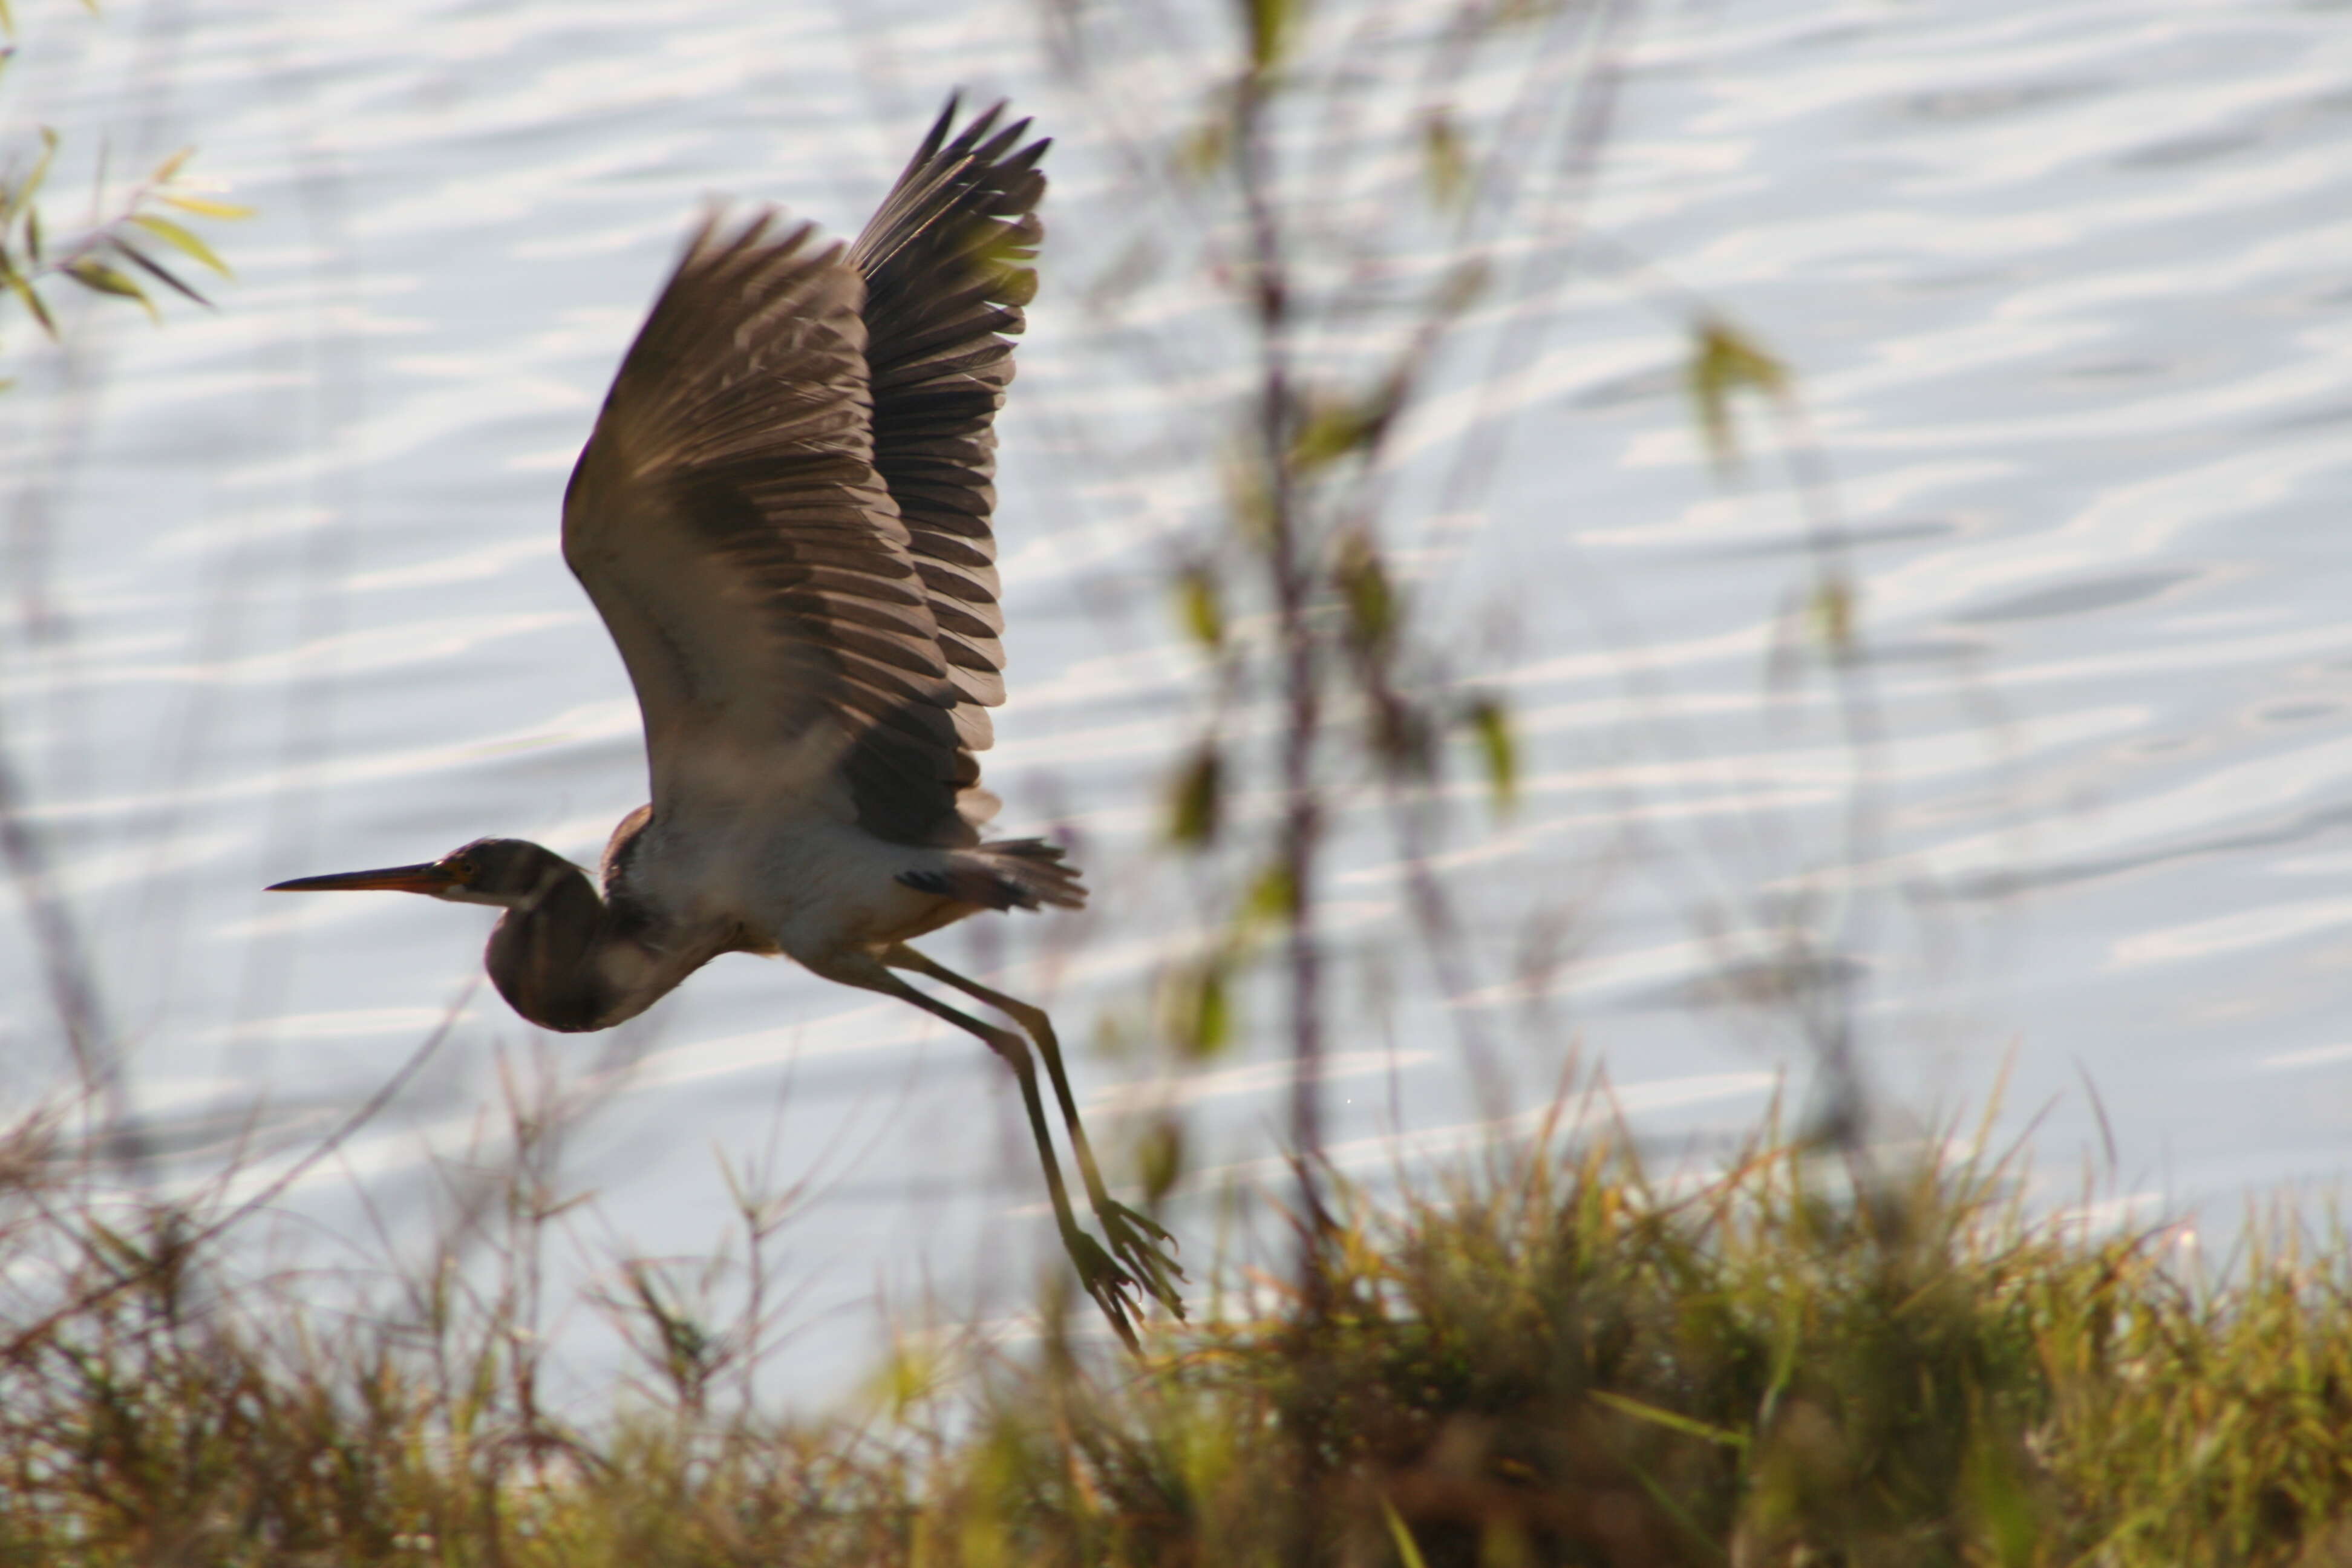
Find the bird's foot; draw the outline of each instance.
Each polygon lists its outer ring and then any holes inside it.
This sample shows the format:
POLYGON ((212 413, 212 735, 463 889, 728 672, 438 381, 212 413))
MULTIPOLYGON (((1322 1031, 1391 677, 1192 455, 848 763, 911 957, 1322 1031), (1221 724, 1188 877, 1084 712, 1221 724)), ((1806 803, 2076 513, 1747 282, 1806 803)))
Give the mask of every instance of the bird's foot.
POLYGON ((1088 1295, 1096 1301, 1129 1350, 1140 1349, 1134 1325, 1148 1295, 1181 1319, 1183 1302, 1173 1282, 1184 1279, 1181 1267, 1159 1245, 1174 1242, 1171 1234, 1155 1221, 1105 1196, 1095 1210, 1111 1241, 1109 1248, 1074 1224, 1064 1230, 1065 1247, 1088 1295))
POLYGON ((1134 1322, 1141 1303, 1142 1287, 1128 1270, 1120 1266, 1095 1237, 1072 1225, 1064 1230, 1065 1247, 1087 1292, 1097 1303, 1129 1350, 1140 1351, 1134 1322))
POLYGON ((1105 1194, 1095 1194, 1094 1208, 1125 1275, 1181 1320, 1185 1316, 1181 1295, 1176 1287, 1184 1278, 1182 1268, 1161 1244, 1176 1245, 1171 1233, 1151 1217, 1120 1204, 1105 1194))

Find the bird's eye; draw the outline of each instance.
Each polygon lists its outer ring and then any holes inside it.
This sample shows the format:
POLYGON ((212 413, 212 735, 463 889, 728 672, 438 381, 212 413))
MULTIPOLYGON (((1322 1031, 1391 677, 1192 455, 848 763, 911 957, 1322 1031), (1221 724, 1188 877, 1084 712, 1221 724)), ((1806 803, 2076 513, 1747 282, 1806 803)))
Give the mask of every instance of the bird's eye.
POLYGON ((449 858, 442 862, 443 867, 460 883, 471 882, 478 868, 470 858, 462 856, 449 858))

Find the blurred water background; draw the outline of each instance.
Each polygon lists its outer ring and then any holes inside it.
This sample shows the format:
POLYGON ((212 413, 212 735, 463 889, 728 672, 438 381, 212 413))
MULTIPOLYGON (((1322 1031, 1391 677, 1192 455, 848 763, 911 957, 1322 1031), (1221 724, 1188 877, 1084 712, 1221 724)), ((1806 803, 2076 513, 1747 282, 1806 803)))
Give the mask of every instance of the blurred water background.
MULTIPOLYGON (((1336 1159, 1360 1173, 1476 1142, 1493 1112, 1540 1106, 1570 1058, 1602 1069, 1646 1146, 1704 1151, 1806 1082, 1801 1042, 1750 994, 1774 977, 1771 944, 1726 933, 1726 912, 1873 897, 1875 940, 1807 981, 1843 993, 1880 1090, 1927 1120, 2001 1095, 1997 1136, 2029 1140, 2046 1203, 2066 1202, 2089 1160, 2115 1212, 2231 1217, 2282 1185, 2332 1192, 2352 1132, 2352 549, 2342 534, 2352 431, 2352 12, 2266 0, 1724 0, 1644 17, 1571 285, 1507 381, 1469 353, 1403 439, 1407 463, 1481 428, 1509 432, 1479 506, 1412 542, 1422 587, 1462 667, 1509 694, 1528 753, 1519 809, 1493 831, 1473 790, 1441 863, 1473 923, 1481 986, 1445 999, 1417 963, 1382 836, 1351 832, 1332 889, 1340 1020, 1329 1082, 1336 1159), (1687 322, 1662 297, 1723 310, 1794 370, 1847 527, 1884 746, 1846 745, 1828 685, 1787 673, 1807 528, 1761 429, 1742 472, 1714 472, 1682 385, 1687 322), (1489 1104, 1454 1047, 1463 1010, 1519 1023, 1511 1034, 1513 1106, 1489 1104), (1859 767, 1883 826, 1861 865, 1845 833, 1859 767)), ((1123 1109, 1182 1107, 1196 1194, 1279 1175, 1285 1072, 1271 1001, 1248 999, 1237 1052, 1181 1071, 1150 1045, 1139 977, 1184 942, 1185 879, 1157 848, 1165 774, 1196 713, 1202 669, 1167 612, 1166 574, 1219 501, 1216 439, 1246 367, 1215 350, 1231 308, 1184 262, 1181 211, 1146 211, 1099 130, 1108 112, 1178 124, 1206 87, 1180 47, 1113 64, 1087 89, 1050 69, 1036 11, 1012 4, 116 4, 98 22, 23 3, 5 123, 58 125, 84 180, 102 142, 120 171, 185 144, 258 216, 214 235, 236 273, 214 312, 97 310, 63 357, 13 331, 0 428, 11 552, 0 629, 5 734, 87 934, 163 1177, 190 1181, 242 1149, 256 1186, 370 1092, 455 1004, 451 1041, 392 1109, 283 1195, 276 1243, 314 1268, 368 1267, 440 1213, 467 1161, 493 1158, 499 1073, 551 1071, 594 1102, 564 1143, 591 1278, 611 1251, 696 1255, 725 1227, 724 1156, 803 1193, 784 1242, 803 1387, 836 1387, 876 1343, 875 1298, 1017 1303, 1034 1283, 1036 1182, 1010 1079, 971 1041, 772 962, 723 959, 628 1030, 538 1047, 476 975, 488 915, 394 896, 265 897, 279 878, 424 858, 483 833, 535 837, 587 862, 645 786, 624 671, 556 552, 560 490, 614 366, 699 201, 765 198, 854 234, 950 88, 1012 98, 1053 134, 1048 251, 1003 434, 1000 509, 1013 692, 986 765, 1012 830, 1066 834, 1096 889, 1087 917, 950 932, 936 950, 1050 1001, 1111 1143, 1123 1109)), ((20 1106, 70 1080, 13 898, 0 927, 0 1047, 20 1106)), ((1505 296, 1473 317, 1474 342, 1528 330, 1505 296)), ((1195 1201, 1181 1226, 1205 1257, 1231 1211, 1195 1201)))

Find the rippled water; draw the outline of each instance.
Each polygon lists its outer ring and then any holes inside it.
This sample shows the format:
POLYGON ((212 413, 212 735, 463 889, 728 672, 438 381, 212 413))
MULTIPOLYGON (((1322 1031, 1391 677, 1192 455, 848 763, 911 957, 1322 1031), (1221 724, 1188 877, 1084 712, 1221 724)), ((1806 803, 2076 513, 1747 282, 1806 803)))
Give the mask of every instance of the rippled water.
MULTIPOLYGON (((1520 813, 1447 861, 1480 923, 1492 990, 1462 1005, 1506 1015, 1530 909, 1563 909, 1559 1016, 1610 1074, 1633 1126, 1664 1142, 1751 1121, 1794 1052, 1765 1016, 1710 1003, 1750 952, 1706 936, 1707 911, 1804 885, 1884 909, 1852 984, 1875 1076, 1915 1106, 1974 1108, 2006 1070, 2005 1125, 2032 1133, 2055 1194, 2111 1128, 2116 1192, 2171 1210, 2339 1173, 2352 1124, 2352 647, 2344 500, 2352 457, 2352 42, 2341 6, 2151 0, 1727 0, 1651 22, 1630 78, 1593 223, 1608 243, 1535 358, 1506 389, 1440 396, 1405 439, 1432 449, 1478 419, 1511 418, 1510 458, 1443 590, 1460 625, 1510 623, 1503 668, 1532 752, 1520 813), (1667 277, 1763 339, 1796 371, 1862 578, 1867 685, 1891 736, 1872 764, 1885 824, 1864 865, 1839 868, 1854 767, 1826 685, 1778 674, 1806 526, 1768 454, 1728 486, 1712 473, 1680 392, 1681 320, 1656 304, 1667 277)), ((713 192, 767 197, 854 231, 948 86, 1011 92, 1055 130, 1054 251, 1009 414, 1002 497, 1013 682, 989 766, 1013 829, 1058 825, 1084 845, 1097 910, 941 946, 1052 996, 1072 1035, 1152 958, 1166 878, 1139 857, 1197 671, 1167 639, 1155 577, 1213 475, 1102 456, 1165 408, 1212 407, 1231 382, 1143 385, 1076 300, 1129 220, 1120 184, 1016 9, 623 4, 247 5, 222 3, 34 17, 5 104, 134 165, 187 140, 260 216, 216 237, 237 269, 215 314, 93 315, 89 368, 70 385, 15 331, 22 385, 0 403, 16 533, 0 701, 166 1152, 287 1147, 350 1108, 462 996, 462 1024, 395 1114, 289 1194, 330 1238, 359 1224, 361 1184, 395 1232, 430 1199, 425 1152, 462 1153, 528 1032, 472 980, 486 920, 415 899, 261 897, 282 876, 421 858, 487 831, 534 837, 583 858, 644 793, 635 715, 620 665, 555 552, 560 488, 614 364, 697 202, 713 192)), ((698 1250, 724 1218, 714 1150, 812 1185, 787 1241, 815 1357, 865 1343, 871 1297, 991 1262, 1035 1181, 1009 1084, 975 1047, 778 964, 724 960, 613 1043, 564 1040, 547 1058, 577 1084, 601 1061, 642 1060, 571 1140, 568 1170, 601 1193, 594 1233, 650 1252, 698 1250)), ((1400 1121, 1425 1151, 1467 1146, 1477 1111, 1439 1014, 1407 964, 1333 1067, 1341 1161, 1377 1172, 1400 1121)), ((1202 1163, 1271 1170, 1283 1076, 1252 1058, 1185 1079, 1202 1163)), ((1342 869, 1334 917, 1347 952, 1379 957, 1398 939, 1398 893, 1368 838, 1342 869)), ((61 1076, 20 927, 9 927, 5 1041, 22 1093, 61 1076)), ((1087 1058, 1101 1115, 1144 1102, 1140 1061, 1087 1058)), ((1214 309, 1177 291, 1163 320, 1214 309)))

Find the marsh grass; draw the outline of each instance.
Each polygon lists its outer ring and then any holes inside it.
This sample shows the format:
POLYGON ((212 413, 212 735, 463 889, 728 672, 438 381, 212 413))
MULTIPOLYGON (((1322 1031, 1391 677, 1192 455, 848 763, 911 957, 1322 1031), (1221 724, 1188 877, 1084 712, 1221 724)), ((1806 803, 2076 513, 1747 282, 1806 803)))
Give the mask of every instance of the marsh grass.
POLYGON ((187 1247, 204 1216, 153 1205, 117 1213, 58 1187, 56 1144, 30 1127, 9 1143, 4 1208, 11 1350, 0 1370, 0 1563, 25 1563, 1403 1564, 2320 1563, 2352 1560, 2352 1274, 2340 1246, 2268 1229, 2220 1284, 2184 1274, 2175 1231, 2105 1234, 2024 1215, 2006 1172, 1952 1158, 1903 1178, 1858 1181, 1842 1159, 1765 1138, 1709 1177, 1660 1182, 1619 1144, 1547 1137, 1386 1197, 1336 1180, 1322 1280, 1224 1267, 1223 1293, 1192 1326, 1163 1326, 1134 1361, 1076 1337, 1092 1322, 1046 1303, 1034 1339, 982 1351, 909 1337, 854 1413, 785 1420, 713 1390, 736 1329, 698 1322, 670 1294, 612 1290, 603 1302, 646 1349, 649 1374, 608 1409, 552 1413, 541 1387, 526 1280, 551 1221, 525 1194, 485 1270, 432 1266, 370 1312, 333 1312, 187 1247))

